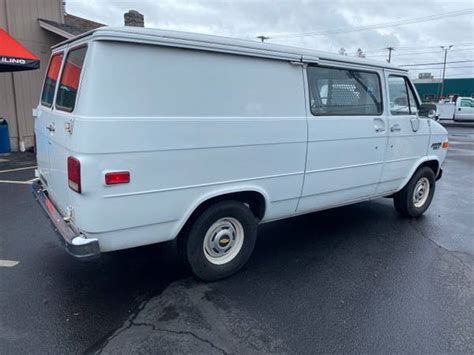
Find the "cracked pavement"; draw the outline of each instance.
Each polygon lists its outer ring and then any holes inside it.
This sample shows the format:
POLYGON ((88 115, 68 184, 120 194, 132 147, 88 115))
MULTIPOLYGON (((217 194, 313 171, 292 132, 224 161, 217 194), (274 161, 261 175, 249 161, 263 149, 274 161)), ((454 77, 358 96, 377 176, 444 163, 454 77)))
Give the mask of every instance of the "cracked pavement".
MULTIPOLYGON (((72 260, 63 250, 52 233, 48 222, 32 199, 28 186, 0 184, 0 259, 17 260, 19 264, 10 268, 0 268, 0 354, 86 352, 110 354, 141 353, 319 353, 323 352, 372 353, 474 353, 474 124, 461 126, 449 125, 450 145, 443 178, 438 184, 433 203, 424 217, 414 220, 401 219, 393 209, 391 200, 382 199, 261 225, 256 249, 247 266, 234 277, 218 282, 205 284, 190 277, 177 262, 173 243, 107 254, 99 261, 85 264, 72 260)), ((28 170, 6 174, 5 179, 29 179, 28 170)))

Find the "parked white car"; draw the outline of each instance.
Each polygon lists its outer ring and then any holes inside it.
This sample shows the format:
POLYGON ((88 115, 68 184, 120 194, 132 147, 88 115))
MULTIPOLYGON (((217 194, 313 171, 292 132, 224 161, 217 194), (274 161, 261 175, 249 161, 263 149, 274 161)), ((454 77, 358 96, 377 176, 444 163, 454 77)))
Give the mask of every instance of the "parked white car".
POLYGON ((178 246, 191 271, 202 280, 214 280, 231 275, 245 264, 254 249, 258 224, 325 209, 392 195, 396 208, 402 215, 418 217, 430 206, 448 146, 446 130, 435 121, 418 116, 419 99, 406 71, 385 63, 257 42, 203 35, 149 29, 104 27, 80 36, 54 47, 39 105, 34 111, 39 181, 33 187, 33 193, 54 224, 67 251, 78 259, 94 258, 105 252, 178 239, 178 246))
POLYGON ((473 98, 465 97, 458 97, 456 101, 456 103, 453 118, 454 121, 474 121, 474 100, 473 98))

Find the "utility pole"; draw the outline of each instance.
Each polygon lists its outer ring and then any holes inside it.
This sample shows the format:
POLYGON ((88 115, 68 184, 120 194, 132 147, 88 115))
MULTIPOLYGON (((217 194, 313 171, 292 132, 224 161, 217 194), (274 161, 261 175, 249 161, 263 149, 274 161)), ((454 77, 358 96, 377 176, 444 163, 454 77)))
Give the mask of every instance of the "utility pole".
POLYGON ((260 39, 262 43, 266 40, 270 39, 270 37, 262 35, 255 37, 259 39, 260 39))
POLYGON ((395 51, 395 48, 393 47, 386 47, 388 48, 384 48, 387 49, 389 51, 388 56, 387 62, 390 63, 391 61, 391 54, 394 49, 395 51))
POLYGON ((447 46, 441 46, 440 48, 444 50, 444 55, 443 70, 442 75, 441 88, 440 92, 438 96, 438 101, 440 100, 441 96, 443 96, 444 89, 445 73, 446 69, 447 53, 453 46, 454 45, 451 45, 447 46))

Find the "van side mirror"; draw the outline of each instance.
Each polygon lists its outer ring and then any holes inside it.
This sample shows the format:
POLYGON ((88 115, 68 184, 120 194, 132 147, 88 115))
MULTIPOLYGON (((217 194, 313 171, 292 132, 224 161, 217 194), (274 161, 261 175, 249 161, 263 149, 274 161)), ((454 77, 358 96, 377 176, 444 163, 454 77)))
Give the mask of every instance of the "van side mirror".
POLYGON ((436 117, 437 109, 436 105, 434 104, 424 103, 426 104, 421 104, 420 107, 419 112, 418 110, 419 117, 423 117, 433 119, 436 117))

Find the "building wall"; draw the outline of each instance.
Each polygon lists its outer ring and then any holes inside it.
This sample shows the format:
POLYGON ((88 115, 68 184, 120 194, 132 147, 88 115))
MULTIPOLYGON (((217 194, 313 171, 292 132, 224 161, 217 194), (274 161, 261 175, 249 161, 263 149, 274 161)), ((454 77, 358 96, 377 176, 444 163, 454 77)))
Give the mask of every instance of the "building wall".
POLYGON ((430 101, 427 99, 429 95, 430 96, 438 97, 438 95, 442 96, 446 96, 456 94, 460 96, 464 96, 469 97, 474 95, 474 78, 464 78, 462 79, 446 79, 443 91, 443 93, 440 93, 441 87, 441 82, 429 82, 417 83, 415 80, 414 84, 422 101, 430 101))
POLYGON ((63 23, 63 15, 61 0, 0 0, 0 27, 4 29, 13 37, 41 59, 40 69, 36 70, 12 73, 0 73, 0 117, 6 118, 9 124, 11 142, 13 150, 18 150, 20 140, 24 141, 26 147, 33 146, 33 136, 34 124, 32 116, 32 108, 36 107, 38 102, 42 84, 50 54, 50 47, 65 39, 40 28, 37 19, 42 18, 63 23))

